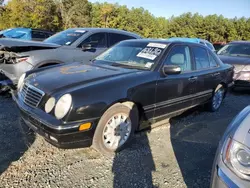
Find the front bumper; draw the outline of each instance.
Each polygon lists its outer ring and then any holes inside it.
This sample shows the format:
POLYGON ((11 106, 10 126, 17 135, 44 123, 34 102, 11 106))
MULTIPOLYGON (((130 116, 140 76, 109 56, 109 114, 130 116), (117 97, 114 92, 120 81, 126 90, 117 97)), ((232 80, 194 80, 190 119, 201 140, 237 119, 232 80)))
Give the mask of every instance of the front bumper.
POLYGON ((246 180, 244 180, 240 178, 225 165, 221 158, 221 155, 220 155, 218 156, 217 157, 217 162, 214 164, 217 166, 214 166, 213 171, 211 182, 211 188, 237 188, 246 187, 250 187, 250 182, 246 180))
POLYGON ((83 120, 80 122, 64 123, 39 109, 35 109, 28 106, 18 99, 16 92, 12 92, 12 98, 16 103, 20 111, 20 114, 26 125, 30 128, 35 132, 44 137, 46 141, 57 147, 66 149, 73 148, 88 147, 92 145, 92 141, 97 123, 99 118, 95 118, 86 120, 83 120), (89 121, 92 125, 90 129, 85 131, 79 131, 79 126, 84 123, 89 123, 89 121))
POLYGON ((25 62, 22 62, 14 64, 0 64, 0 74, 2 75, 1 78, 4 74, 5 79, 5 83, 9 83, 9 85, 17 85, 18 81, 18 80, 22 74, 34 68, 33 67, 33 66, 27 62, 23 61, 25 62))

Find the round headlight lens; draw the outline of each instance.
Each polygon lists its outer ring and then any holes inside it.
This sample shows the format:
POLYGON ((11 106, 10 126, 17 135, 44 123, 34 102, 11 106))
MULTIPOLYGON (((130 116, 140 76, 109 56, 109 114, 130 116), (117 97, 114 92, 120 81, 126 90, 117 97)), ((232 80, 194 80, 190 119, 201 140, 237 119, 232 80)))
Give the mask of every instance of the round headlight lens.
POLYGON ((249 167, 250 169, 250 154, 248 153, 244 150, 239 150, 236 155, 236 157, 240 164, 246 167, 249 167))
POLYGON ((52 97, 46 102, 45 107, 45 111, 46 113, 50 113, 54 107, 56 102, 55 98, 53 97, 52 97))
POLYGON ((24 80, 26 76, 25 72, 23 75, 22 73, 22 75, 19 79, 17 87, 18 90, 21 90, 24 84, 24 80))
POLYGON ((55 115, 57 119, 61 119, 67 114, 70 109, 72 102, 72 98, 70 94, 66 94, 62 96, 58 101, 55 107, 55 115))

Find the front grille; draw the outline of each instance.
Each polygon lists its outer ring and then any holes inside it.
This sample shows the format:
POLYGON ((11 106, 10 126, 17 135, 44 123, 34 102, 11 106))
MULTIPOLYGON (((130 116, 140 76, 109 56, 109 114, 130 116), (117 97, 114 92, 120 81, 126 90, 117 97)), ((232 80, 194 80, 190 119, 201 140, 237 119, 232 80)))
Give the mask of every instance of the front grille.
POLYGON ((23 87, 19 94, 19 95, 25 104, 29 105, 31 107, 37 107, 40 103, 44 95, 44 92, 38 89, 33 86, 26 83, 23 87))
POLYGON ((242 71, 245 65, 234 65, 234 69, 235 73, 238 73, 242 71))

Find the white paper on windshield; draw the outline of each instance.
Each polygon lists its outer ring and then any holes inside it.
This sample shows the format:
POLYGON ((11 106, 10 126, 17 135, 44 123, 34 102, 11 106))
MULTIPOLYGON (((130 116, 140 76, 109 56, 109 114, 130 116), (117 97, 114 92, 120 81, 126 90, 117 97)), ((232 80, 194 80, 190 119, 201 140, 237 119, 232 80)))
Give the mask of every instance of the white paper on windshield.
POLYGON ((75 30, 75 32, 81 33, 85 33, 87 31, 83 30, 75 30))
POLYGON ((154 63, 148 62, 145 64, 145 68, 151 68, 153 64, 154 63))
POLYGON ((70 45, 71 44, 70 40, 69 42, 65 43, 66 45, 70 45))
POLYGON ((167 45, 166 44, 156 43, 150 43, 146 46, 151 47, 155 47, 165 49, 167 45))
POLYGON ((148 59, 153 60, 161 54, 162 50, 162 49, 155 47, 147 47, 145 48, 140 52, 137 54, 137 57, 140 57, 148 59))

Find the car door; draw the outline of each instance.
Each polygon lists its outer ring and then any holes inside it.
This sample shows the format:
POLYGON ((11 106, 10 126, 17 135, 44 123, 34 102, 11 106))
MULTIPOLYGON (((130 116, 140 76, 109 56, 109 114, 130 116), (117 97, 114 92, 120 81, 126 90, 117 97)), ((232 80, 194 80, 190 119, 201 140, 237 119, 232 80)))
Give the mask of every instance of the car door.
POLYGON ((176 65, 180 66, 182 72, 178 75, 174 75, 160 76, 157 82, 155 112, 155 118, 159 118, 168 114, 187 108, 191 107, 193 104, 193 99, 196 92, 197 78, 193 71, 194 68, 189 46, 187 45, 174 45, 170 50, 163 63, 165 65, 176 65))
POLYGON ((219 63, 217 61, 214 53, 204 47, 198 46, 192 46, 191 49, 194 57, 196 76, 197 74, 197 97, 195 101, 195 104, 201 104, 205 102, 209 99, 211 98, 213 91, 221 81, 221 76, 219 63))
POLYGON ((108 36, 108 46, 110 47, 118 43, 119 42, 125 40, 134 39, 136 38, 131 36, 115 33, 109 33, 108 36))
POLYGON ((93 59, 97 56, 99 55, 107 49, 107 33, 101 32, 97 33, 92 34, 83 40, 77 47, 77 53, 74 54, 74 61, 80 61, 80 62, 84 61, 88 61, 93 59), (87 46, 89 45, 92 47, 89 49, 82 49, 87 46))

